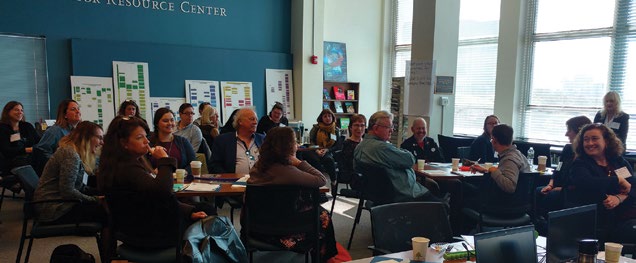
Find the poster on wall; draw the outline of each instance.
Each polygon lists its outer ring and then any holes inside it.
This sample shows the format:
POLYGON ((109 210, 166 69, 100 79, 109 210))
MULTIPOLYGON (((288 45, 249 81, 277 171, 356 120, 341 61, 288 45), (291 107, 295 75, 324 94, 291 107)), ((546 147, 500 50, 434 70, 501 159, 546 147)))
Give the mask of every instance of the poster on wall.
POLYGON ((408 89, 405 90, 404 94, 404 98, 407 98, 404 107, 404 114, 409 115, 413 115, 430 116, 432 110, 433 100, 433 80, 435 69, 435 65, 434 61, 412 60, 414 61, 406 61, 406 79, 408 82, 408 89))
POLYGON ((222 99, 223 99, 222 106, 222 118, 224 125, 229 118, 229 117, 234 110, 245 107, 253 107, 252 82, 239 82, 221 81, 222 99))
POLYGON ((293 100, 294 96, 293 93, 292 70, 266 69, 266 91, 267 103, 266 112, 269 112, 278 101, 284 105, 285 115, 288 119, 294 119, 293 109, 294 105, 293 100))
POLYGON ((105 131, 116 114, 114 99, 114 94, 112 86, 112 78, 108 77, 97 77, 75 76, 71 76, 71 90, 72 98, 81 105, 82 119, 93 122, 102 126, 105 131))
POLYGON ((323 77, 324 81, 347 82, 347 68, 346 47, 346 43, 333 42, 329 42, 325 41, 324 44, 323 72, 323 77))
POLYGON ((152 120, 152 115, 149 103, 149 84, 148 63, 140 62, 131 62, 113 61, 113 84, 115 92, 115 99, 116 109, 124 100, 133 100, 137 103, 141 117, 147 120, 152 120))
POLYGON ((435 86, 435 94, 450 94, 452 95, 454 91, 454 77, 452 76, 438 76, 436 77, 435 86))
POLYGON ((191 104, 192 104, 195 110, 195 114, 194 119, 198 118, 199 116, 198 108, 201 103, 206 102, 210 103, 215 109, 219 110, 219 99, 220 95, 219 90, 219 81, 203 80, 185 80, 185 87, 186 101, 191 104))
POLYGON ((185 98, 169 97, 149 97, 149 103, 152 114, 151 118, 146 120, 151 130, 153 129, 154 113, 160 108, 167 108, 173 111, 175 115, 175 125, 178 121, 179 115, 178 110, 181 104, 185 103, 186 99, 185 98))

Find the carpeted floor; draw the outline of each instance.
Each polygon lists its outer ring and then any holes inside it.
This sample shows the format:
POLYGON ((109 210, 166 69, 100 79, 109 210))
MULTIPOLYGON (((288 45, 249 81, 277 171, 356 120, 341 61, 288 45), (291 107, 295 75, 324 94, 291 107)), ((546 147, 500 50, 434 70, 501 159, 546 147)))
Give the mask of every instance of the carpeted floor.
MULTIPOLYGON (((5 197, 0 212, 0 255, 0 262, 11 262, 15 261, 19 244, 22 225, 22 199, 5 197)), ((48 262, 53 249, 59 245, 71 243, 79 246, 85 251, 94 255, 99 263, 96 241, 90 237, 63 237, 61 238, 51 238, 35 240, 33 246, 29 262, 48 262)), ((353 223, 357 204, 357 199, 347 199, 338 197, 334 211, 333 221, 337 241, 346 248, 353 223)), ((370 220, 368 211, 363 210, 362 219, 356 229, 350 252, 353 259, 370 257, 371 253, 366 247, 372 243, 370 220)), ((256 253, 254 262, 304 262, 304 256, 293 253, 256 253)), ((229 206, 225 206, 217 212, 223 216, 229 216, 229 206)), ((240 211, 235 211, 235 227, 239 232, 240 228, 238 221, 240 211)), ((327 209, 331 209, 331 200, 323 205, 327 209)), ((22 262, 26 251, 27 241, 23 253, 22 262)), ((6 191, 10 195, 11 191, 6 191)))

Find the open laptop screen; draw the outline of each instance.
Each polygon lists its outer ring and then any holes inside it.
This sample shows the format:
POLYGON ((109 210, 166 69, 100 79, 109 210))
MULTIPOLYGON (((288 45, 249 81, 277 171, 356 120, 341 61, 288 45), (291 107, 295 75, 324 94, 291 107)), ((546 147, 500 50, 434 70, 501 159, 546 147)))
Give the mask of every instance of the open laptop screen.
POLYGON ((533 226, 524 226, 522 227, 512 228, 495 231, 475 235, 476 263, 508 263, 512 262, 519 263, 537 263, 536 245, 533 226))
POLYGON ((578 254, 578 241, 582 239, 594 239, 596 236, 595 232, 596 226, 596 204, 588 205, 550 212, 548 214, 547 254, 547 263, 553 263, 564 262, 570 259, 575 259, 578 254))

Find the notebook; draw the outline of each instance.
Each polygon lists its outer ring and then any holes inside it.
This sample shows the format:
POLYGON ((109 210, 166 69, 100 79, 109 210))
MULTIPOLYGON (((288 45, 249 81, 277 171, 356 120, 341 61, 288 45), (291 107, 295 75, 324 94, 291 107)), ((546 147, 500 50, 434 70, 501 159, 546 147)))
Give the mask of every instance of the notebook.
POLYGON ((476 263, 508 263, 512 262, 519 263, 537 263, 536 243, 534 233, 534 227, 530 225, 521 227, 511 228, 478 234, 474 236, 476 255, 476 263))
POLYGON ((595 231, 596 227, 596 204, 589 205, 565 209, 548 213, 547 256, 547 263, 565 262, 569 259, 575 259, 578 255, 578 241, 582 239, 595 239, 596 235, 595 231))

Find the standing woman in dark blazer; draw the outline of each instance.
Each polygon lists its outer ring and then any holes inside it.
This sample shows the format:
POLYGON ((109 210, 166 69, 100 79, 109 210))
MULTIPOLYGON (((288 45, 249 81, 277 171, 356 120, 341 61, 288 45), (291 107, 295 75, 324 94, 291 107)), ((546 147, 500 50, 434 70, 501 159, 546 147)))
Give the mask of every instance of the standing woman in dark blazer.
POLYGON ((33 146, 38 142, 40 138, 32 125, 24 120, 23 106, 20 102, 14 101, 10 101, 4 106, 0 120, 0 150, 6 162, 3 173, 8 174, 12 168, 27 165, 31 165, 31 154, 33 150, 33 146))
POLYGON ((579 132, 573 144, 576 157, 574 161, 570 172, 572 185, 574 189, 573 194, 568 194, 568 198, 572 197, 577 204, 597 204, 599 215, 598 225, 603 232, 599 237, 608 241, 623 243, 636 243, 636 188, 632 186, 636 183, 631 165, 622 157, 623 147, 621 142, 610 128, 601 124, 589 124, 579 132))
MULTIPOLYGON (((182 169, 186 169, 188 173, 186 180, 192 180, 192 174, 190 166, 190 162, 196 159, 195 151, 190 143, 186 138, 173 134, 175 127, 174 113, 169 108, 160 108, 155 113, 153 121, 154 127, 154 133, 150 139, 150 146, 161 146, 166 149, 168 156, 175 158, 177 162, 177 168, 182 169)), ((158 166, 158 160, 151 156, 151 162, 154 168, 158 166)))
POLYGON ((490 141, 493 127, 494 127, 500 123, 498 117, 494 115, 490 115, 485 118, 483 128, 483 133, 474 140, 470 147, 470 159, 474 161, 480 160, 479 163, 492 162, 496 162, 499 160, 495 156, 495 152, 490 141))
POLYGON ((597 113, 594 118, 594 123, 601 123, 612 129, 616 135, 621 141, 625 150, 628 132, 629 128, 629 115, 621 110, 621 99, 618 93, 614 91, 609 91, 603 98, 603 109, 598 112, 597 113))

